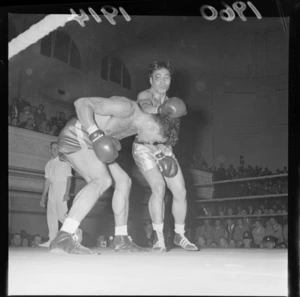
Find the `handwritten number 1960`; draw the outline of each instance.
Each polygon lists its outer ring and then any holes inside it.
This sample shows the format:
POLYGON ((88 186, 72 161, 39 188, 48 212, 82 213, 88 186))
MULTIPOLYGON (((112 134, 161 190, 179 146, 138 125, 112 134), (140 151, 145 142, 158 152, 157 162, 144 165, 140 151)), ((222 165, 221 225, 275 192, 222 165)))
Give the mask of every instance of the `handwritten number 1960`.
MULTIPOLYGON (((220 10, 219 14, 221 19, 228 22, 233 21, 235 18, 235 12, 236 12, 242 21, 247 21, 247 19, 244 14, 243 12, 246 10, 247 6, 244 2, 238 1, 239 2, 234 2, 232 6, 233 10, 230 6, 223 2, 222 3, 225 7, 225 9, 220 10)), ((211 21, 216 19, 218 15, 218 13, 216 9, 212 6, 208 5, 202 5, 200 9, 202 16, 207 20, 211 21), (208 9, 210 11, 210 15, 207 14, 208 9)), ((247 1, 247 3, 258 19, 259 19, 263 18, 255 6, 249 1, 247 1)))

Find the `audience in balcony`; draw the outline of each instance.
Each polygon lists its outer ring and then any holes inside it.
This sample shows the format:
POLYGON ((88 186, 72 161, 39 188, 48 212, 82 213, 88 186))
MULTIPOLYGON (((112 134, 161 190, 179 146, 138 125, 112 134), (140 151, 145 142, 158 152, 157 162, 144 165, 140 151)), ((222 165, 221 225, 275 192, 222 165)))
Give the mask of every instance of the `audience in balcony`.
POLYGON ((42 103, 37 106, 39 107, 33 106, 28 102, 23 100, 19 100, 17 97, 12 100, 12 105, 9 105, 8 112, 8 123, 9 125, 27 129, 51 135, 58 136, 62 128, 65 126, 66 122, 74 116, 73 113, 67 120, 65 112, 59 110, 54 117, 53 115, 49 121, 45 112, 45 107, 42 103))

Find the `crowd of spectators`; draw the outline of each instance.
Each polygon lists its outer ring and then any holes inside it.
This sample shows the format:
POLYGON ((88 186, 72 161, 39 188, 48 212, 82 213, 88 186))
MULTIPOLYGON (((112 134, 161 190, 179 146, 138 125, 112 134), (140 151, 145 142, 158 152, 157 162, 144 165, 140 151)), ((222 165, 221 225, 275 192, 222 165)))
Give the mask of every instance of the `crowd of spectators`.
MULTIPOLYGON (((278 176, 280 177, 253 180, 241 182, 228 183, 224 184, 214 184, 214 197, 217 198, 234 197, 253 196, 257 195, 280 194, 284 194, 288 192, 288 176, 278 176)), ((227 180, 234 179, 276 175, 284 174, 288 174, 288 170, 286 165, 282 170, 278 169, 274 172, 270 171, 266 166, 263 171, 262 168, 258 166, 252 167, 254 166, 248 165, 247 167, 241 166, 236 170, 231 164, 226 170, 221 163, 219 169, 214 171, 213 172, 213 181, 227 180)))
POLYGON ((38 247, 38 245, 47 240, 40 235, 38 234, 33 235, 29 234, 24 230, 21 230, 20 233, 10 233, 9 231, 9 240, 8 245, 11 247, 38 247))
MULTIPOLYGON (((238 182, 222 184, 215 184, 214 189, 213 198, 237 197, 258 195, 273 194, 280 194, 288 192, 288 180, 287 176, 275 177, 277 178, 260 179, 242 182, 238 182)), ((221 162, 218 169, 216 166, 208 167, 206 161, 201 155, 201 153, 195 153, 193 156, 193 161, 191 165, 192 168, 212 173, 212 180, 215 181, 231 180, 236 179, 256 177, 276 175, 284 174, 288 174, 288 169, 286 165, 281 169, 277 168, 275 172, 271 171, 268 167, 263 168, 257 165, 253 166, 250 164, 246 166, 242 165, 237 168, 235 168, 231 163, 227 169, 221 162)))
POLYGON ((45 112, 45 108, 43 104, 39 104, 38 106, 33 106, 28 102, 24 100, 19 100, 18 98, 14 98, 11 105, 9 105, 8 116, 8 124, 14 126, 52 135, 58 136, 61 130, 65 125, 68 120, 73 117, 73 115, 67 118, 65 112, 61 111, 56 113, 56 116, 51 117, 47 116, 45 112))
POLYGON ((287 248, 288 244, 288 224, 287 217, 279 218, 272 217, 268 218, 260 218, 250 219, 245 217, 234 219, 230 218, 222 219, 205 219, 200 225, 196 227, 194 234, 194 241, 200 249, 205 248, 287 248))

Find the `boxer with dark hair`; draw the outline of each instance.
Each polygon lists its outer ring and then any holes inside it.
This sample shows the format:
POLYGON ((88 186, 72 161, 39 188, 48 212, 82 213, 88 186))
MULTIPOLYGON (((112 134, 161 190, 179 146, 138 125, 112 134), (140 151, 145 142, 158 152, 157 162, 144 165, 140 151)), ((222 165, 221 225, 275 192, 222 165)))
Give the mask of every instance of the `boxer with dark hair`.
POLYGON ((165 186, 169 188, 173 195, 172 213, 175 221, 175 230, 174 244, 178 245, 187 250, 198 250, 197 246, 189 241, 185 236, 185 222, 187 210, 186 190, 183 175, 177 160, 171 148, 177 143, 178 139, 179 126, 181 117, 187 114, 187 110, 184 101, 177 97, 169 98, 167 95, 171 81, 171 69, 168 63, 162 62, 154 62, 149 68, 149 78, 151 87, 139 93, 137 101, 143 111, 149 114, 156 114, 160 116, 172 126, 176 128, 167 135, 173 140, 162 144, 155 145, 144 142, 135 141, 133 145, 133 157, 140 171, 148 183, 152 192, 149 201, 149 211, 152 222, 153 228, 156 232, 156 241, 153 247, 153 250, 165 252, 166 248, 163 232, 164 224, 164 206, 165 186))
MULTIPOLYGON (((95 97, 77 99, 74 104, 78 118, 72 118, 61 131, 58 140, 60 158, 70 163, 74 169, 84 178, 87 183, 77 194, 62 227, 50 245, 50 251, 74 254, 94 254, 96 251, 83 246, 74 238, 74 234, 80 224, 95 204, 100 196, 114 183, 114 191, 112 199, 112 206, 115 222, 115 236, 113 242, 114 251, 137 252, 145 250, 134 244, 130 237, 128 237, 127 226, 129 206, 129 197, 131 186, 131 179, 127 174, 115 161, 121 148, 119 140, 137 134, 135 141, 160 144, 171 141, 170 134, 175 136, 176 132, 169 133, 177 127, 164 120, 159 116, 151 115, 142 111, 136 102, 124 97, 114 96, 109 98, 95 97)), ((167 171, 171 171, 173 165, 167 158, 161 157, 161 166, 167 171)))

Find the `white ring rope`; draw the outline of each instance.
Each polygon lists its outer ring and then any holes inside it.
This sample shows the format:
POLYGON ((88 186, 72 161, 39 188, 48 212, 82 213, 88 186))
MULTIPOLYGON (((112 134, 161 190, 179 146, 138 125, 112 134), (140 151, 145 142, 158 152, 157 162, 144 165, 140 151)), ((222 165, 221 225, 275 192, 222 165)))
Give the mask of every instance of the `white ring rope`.
POLYGON ((213 181, 212 183, 206 184, 194 184, 194 186, 201 187, 207 187, 212 186, 218 184, 232 183, 237 182, 252 181, 259 180, 277 178, 282 177, 286 177, 289 175, 287 174, 278 174, 276 175, 262 176, 256 177, 242 178, 236 179, 232 179, 217 181, 213 181))
POLYGON ((240 200, 254 199, 271 198, 279 198, 286 197, 289 195, 286 193, 282 194, 271 194, 263 195, 245 196, 235 197, 223 198, 213 199, 215 198, 209 199, 195 200, 195 202, 200 202, 198 203, 205 202, 218 202, 223 201, 240 200))
POLYGON ((233 215, 215 216, 197 216, 196 219, 216 219, 233 218, 241 218, 250 217, 248 218, 255 217, 253 218, 262 217, 277 217, 288 216, 288 213, 283 213, 285 214, 280 213, 282 214, 266 214, 242 215, 233 215))
POLYGON ((47 16, 37 23, 33 25, 27 30, 16 37, 9 42, 8 57, 11 58, 29 46, 35 43, 42 38, 47 35, 51 32, 60 27, 62 27, 69 21, 73 20, 70 14, 52 14, 47 16))

